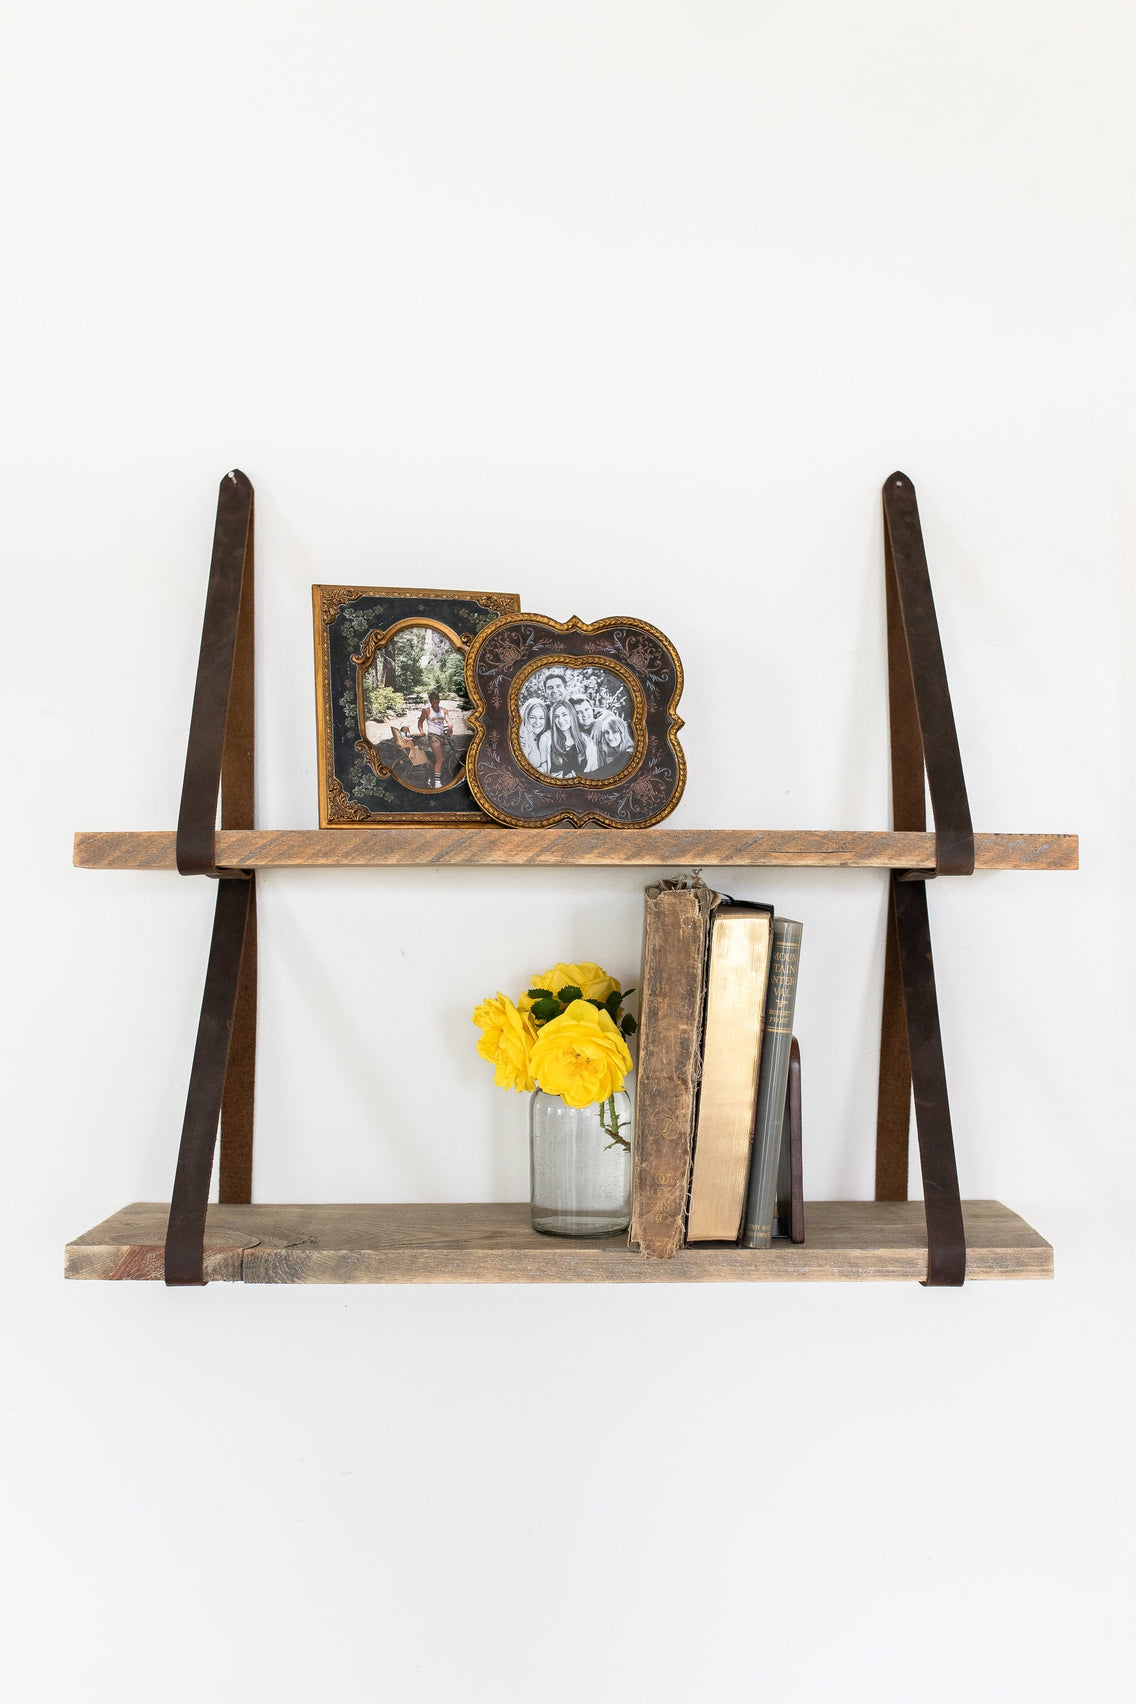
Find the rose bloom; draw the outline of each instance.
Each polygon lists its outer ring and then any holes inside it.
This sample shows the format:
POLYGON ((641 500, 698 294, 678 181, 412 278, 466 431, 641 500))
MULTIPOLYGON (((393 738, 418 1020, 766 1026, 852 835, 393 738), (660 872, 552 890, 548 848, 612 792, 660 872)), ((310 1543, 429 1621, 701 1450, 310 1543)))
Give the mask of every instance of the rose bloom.
POLYGON ((625 1076, 632 1068, 632 1059, 623 1037, 608 1013, 583 1000, 572 1002, 562 1015, 550 1021, 539 1031, 529 1064, 539 1087, 546 1093, 559 1095, 569 1106, 580 1108, 605 1100, 623 1087, 625 1076))
MULTIPOLYGON (((605 1001, 610 994, 621 989, 621 983, 609 975, 597 964, 585 962, 578 964, 559 963, 548 971, 538 974, 528 986, 535 988, 543 988, 556 995, 562 987, 579 987, 583 999, 605 1001)), ((526 992, 520 1002, 520 1010, 527 1013, 534 1002, 526 992)))
POLYGON ((536 1085, 530 1066, 530 1056, 536 1037, 534 1020, 520 1012, 509 998, 499 992, 495 998, 480 1003, 472 1015, 472 1020, 483 1032, 477 1046, 478 1054, 495 1066, 495 1084, 504 1089, 513 1088, 520 1092, 533 1090, 536 1085))

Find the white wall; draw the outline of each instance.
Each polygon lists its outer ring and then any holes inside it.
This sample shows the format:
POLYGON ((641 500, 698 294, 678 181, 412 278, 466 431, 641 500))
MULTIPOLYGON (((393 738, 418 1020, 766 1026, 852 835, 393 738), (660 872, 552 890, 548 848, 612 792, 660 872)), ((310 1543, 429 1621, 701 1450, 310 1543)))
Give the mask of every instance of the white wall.
MULTIPOLYGON (((1134 14, 1121 0, 859 0, 322 0, 199 0, 192 6, 45 0, 8 17, 4 92, 5 477, 8 976, 7 1461, 14 1487, 0 1672, 19 1701, 171 1699, 672 1700, 740 1693, 819 1701, 1123 1697, 1130 1519, 1133 913, 1121 862, 1131 824, 1134 14), (316 790, 309 585, 330 581, 517 589, 527 607, 560 616, 633 612, 663 627, 683 654, 690 782, 673 826, 887 826, 880 481, 899 465, 917 482, 975 819, 981 830, 1081 831, 1083 872, 937 882, 930 894, 963 1193, 1006 1199, 1056 1244, 1054 1285, 760 1287, 268 1289, 63 1285, 62 1244, 127 1201, 168 1197, 207 942, 210 884, 70 869, 72 830, 174 825, 218 477, 235 463, 257 486, 260 822, 314 827, 316 790)), ((467 1017, 475 999, 563 956, 637 969, 641 872, 278 872, 261 883, 263 996, 256 1190, 261 1200, 519 1198, 525 1193, 524 1101, 493 1090, 467 1017)), ((801 1011, 809 1194, 869 1194, 884 878, 774 870, 729 879, 806 922, 801 1011)))

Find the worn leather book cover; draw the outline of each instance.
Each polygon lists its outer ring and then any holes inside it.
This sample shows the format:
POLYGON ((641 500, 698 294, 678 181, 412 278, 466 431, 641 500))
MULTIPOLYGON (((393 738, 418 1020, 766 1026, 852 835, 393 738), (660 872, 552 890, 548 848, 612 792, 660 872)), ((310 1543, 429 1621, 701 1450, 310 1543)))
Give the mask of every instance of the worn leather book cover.
POLYGON ((690 1173, 693 1126, 699 1074, 705 967, 710 917, 719 897, 703 884, 659 884, 646 889, 642 975, 640 983, 640 1031, 637 1081, 630 1244, 652 1258, 670 1258, 682 1247, 690 1173))
POLYGON ((769 975, 772 909, 722 902, 712 915, 700 1082, 696 1114, 687 1242, 725 1241, 737 1243, 745 1204, 757 1099, 767 981, 769 975))

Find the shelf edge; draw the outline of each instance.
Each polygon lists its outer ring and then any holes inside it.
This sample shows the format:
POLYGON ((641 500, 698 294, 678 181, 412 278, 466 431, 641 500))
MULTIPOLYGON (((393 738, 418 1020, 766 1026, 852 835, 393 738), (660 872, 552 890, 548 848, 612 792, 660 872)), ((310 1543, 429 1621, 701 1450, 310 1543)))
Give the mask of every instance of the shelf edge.
MULTIPOLYGON (((726 868, 793 867, 931 870, 934 866, 934 834, 875 831, 835 831, 509 829, 389 828, 310 830, 230 830, 217 832, 217 864, 234 869, 381 867, 565 867, 726 868)), ((74 837, 73 863, 76 868, 168 872, 176 870, 174 831, 78 831, 74 837)), ((1076 834, 976 834, 976 870, 1075 871, 1079 866, 1079 843, 1076 834)))
MULTIPOLYGON (((625 1237, 580 1241, 541 1237, 530 1228, 528 1203, 214 1205, 209 1208, 205 1268, 209 1280, 260 1284, 491 1283, 726 1283, 920 1281, 926 1274, 926 1236, 921 1202, 807 1202, 805 1245, 777 1242, 771 1250, 751 1251, 712 1245, 687 1247, 671 1260, 652 1260, 628 1248, 625 1237)), ((73 1241, 66 1249, 65 1276, 86 1281, 162 1281, 166 1204, 136 1202, 73 1241)), ((1053 1249, 1029 1224, 997 1201, 965 1201, 969 1280, 1049 1279, 1053 1274, 1053 1249)))

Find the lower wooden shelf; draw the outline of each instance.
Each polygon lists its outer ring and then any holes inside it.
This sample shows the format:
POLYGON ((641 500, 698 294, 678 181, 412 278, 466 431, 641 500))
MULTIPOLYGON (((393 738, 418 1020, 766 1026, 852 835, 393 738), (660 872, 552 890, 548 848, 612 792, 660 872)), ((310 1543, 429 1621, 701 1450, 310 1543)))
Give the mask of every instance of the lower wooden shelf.
MULTIPOLYGON (((208 1280, 265 1284, 863 1281, 922 1280, 926 1271, 926 1237, 921 1202, 808 1202, 805 1245, 779 1242, 768 1251, 747 1251, 721 1245, 688 1247, 670 1261, 650 1260, 627 1247, 625 1235, 589 1240, 554 1239, 531 1230, 527 1203, 336 1205, 213 1205, 209 1210, 205 1242, 205 1273, 208 1280)), ((67 1245, 65 1277, 92 1280, 162 1280, 167 1205, 135 1202, 67 1245)), ((996 1201, 964 1202, 969 1279, 1042 1279, 1053 1277, 1053 1248, 1021 1218, 996 1201)))

